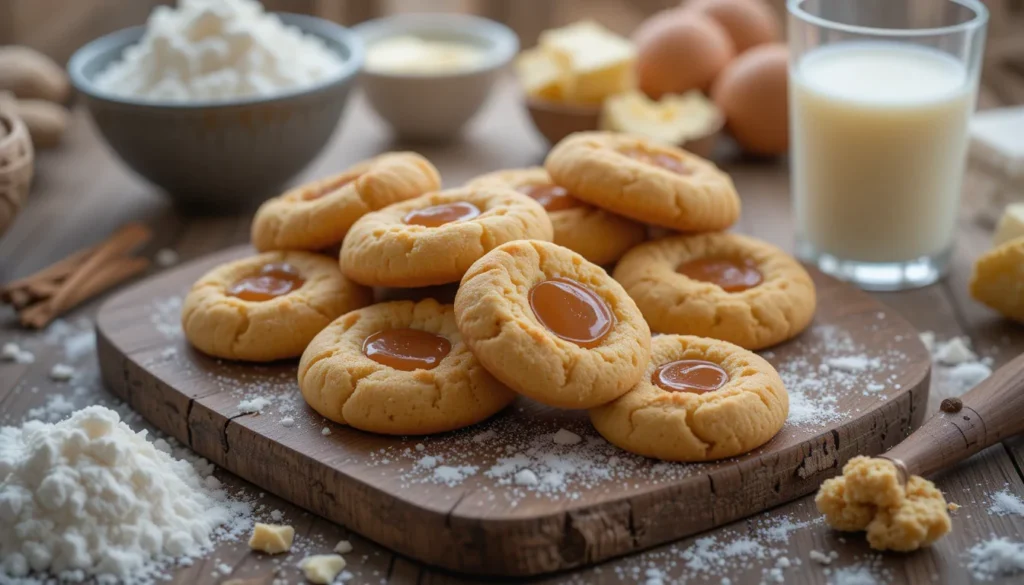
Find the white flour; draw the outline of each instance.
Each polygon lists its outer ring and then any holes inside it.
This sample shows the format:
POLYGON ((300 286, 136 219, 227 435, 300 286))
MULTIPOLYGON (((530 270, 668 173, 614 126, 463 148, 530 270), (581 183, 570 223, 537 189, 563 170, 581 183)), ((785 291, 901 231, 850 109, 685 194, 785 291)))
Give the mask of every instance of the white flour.
POLYGON ((284 24, 274 15, 265 13, 261 4, 254 0, 179 0, 178 8, 159 6, 151 13, 145 34, 138 43, 126 49, 121 60, 114 63, 96 77, 95 82, 100 89, 121 96, 180 102, 218 100, 266 96, 312 85, 339 72, 344 61, 320 39, 284 24))
POLYGON ((0 576, 19 578, 46 573, 74 582, 93 577, 101 581, 146 582, 176 558, 201 554, 219 539, 239 536, 251 526, 251 509, 248 503, 231 500, 223 491, 212 490, 190 462, 175 459, 146 440, 146 432, 135 433, 110 409, 93 405, 56 424, 31 421, 20 427, 0 427, 0 477, 5 477, 0 498, 0 576))
POLYGON ((974 578, 983 581, 988 581, 1000 576, 1013 575, 1024 571, 1024 543, 1016 542, 1001 537, 982 542, 969 549, 968 554, 969 558, 967 567, 974 578))
POLYGON ((1006 489, 996 493, 992 497, 992 503, 989 509, 989 513, 1000 516, 1013 515, 1024 517, 1024 501, 1006 489))

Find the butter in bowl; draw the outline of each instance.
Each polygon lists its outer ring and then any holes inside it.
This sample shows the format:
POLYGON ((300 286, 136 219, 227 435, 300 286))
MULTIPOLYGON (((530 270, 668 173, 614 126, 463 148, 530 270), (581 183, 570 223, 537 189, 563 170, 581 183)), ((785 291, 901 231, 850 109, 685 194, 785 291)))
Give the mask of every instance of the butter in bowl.
POLYGON ((367 47, 367 58, 361 84, 370 105, 388 124, 401 139, 420 141, 443 141, 455 138, 485 103, 502 69, 512 60, 518 49, 518 38, 508 27, 485 18, 455 14, 404 14, 372 20, 354 28, 367 47))

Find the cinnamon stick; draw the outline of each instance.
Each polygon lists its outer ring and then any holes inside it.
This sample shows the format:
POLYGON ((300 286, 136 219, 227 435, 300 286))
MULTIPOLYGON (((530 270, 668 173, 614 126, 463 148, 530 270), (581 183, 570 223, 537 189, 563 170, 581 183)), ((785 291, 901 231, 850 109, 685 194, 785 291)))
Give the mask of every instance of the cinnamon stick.
POLYGON ((54 304, 50 302, 41 302, 29 308, 21 313, 21 321, 23 325, 36 328, 43 328, 59 315, 100 293, 144 271, 151 264, 147 258, 117 258, 98 269, 79 286, 69 294, 63 296, 60 304, 54 304))

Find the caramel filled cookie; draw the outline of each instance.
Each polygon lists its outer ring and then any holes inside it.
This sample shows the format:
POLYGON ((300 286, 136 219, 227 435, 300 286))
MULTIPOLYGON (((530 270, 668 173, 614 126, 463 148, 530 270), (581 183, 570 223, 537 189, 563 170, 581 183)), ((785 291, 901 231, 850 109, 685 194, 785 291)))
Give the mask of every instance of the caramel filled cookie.
POLYGON ((777 372, 767 361, 753 353, 727 342, 691 336, 659 335, 652 340, 650 361, 639 383, 619 399, 590 411, 591 421, 600 434, 618 447, 637 454, 662 460, 695 462, 727 458, 747 452, 768 442, 782 427, 788 415, 788 395, 777 372))
POLYGON ((336 175, 299 186, 265 202, 256 213, 251 230, 252 245, 261 251, 274 250, 323 250, 341 242, 353 223, 368 212, 377 210, 393 203, 410 199, 440 188, 440 175, 432 164, 420 155, 409 152, 384 154, 362 162, 336 175))
POLYGON ((1011 319, 1024 323, 1024 237, 1008 241, 982 254, 975 264, 970 284, 970 292, 973 298, 1011 319))
POLYGON ((681 231, 709 231, 727 229, 739 218, 741 204, 731 179, 711 162, 680 149, 634 136, 604 132, 584 132, 570 135, 551 150, 544 165, 553 180, 583 201, 638 221, 681 231))
POLYGON ((475 262, 464 277, 455 300, 456 321, 463 338, 488 371, 516 392, 548 405, 567 408, 588 408, 609 402, 630 389, 640 379, 649 358, 651 332, 632 299, 602 268, 583 259, 579 254, 554 244, 538 241, 518 241, 502 245, 475 262))
POLYGON ((515 394, 490 375, 470 351, 456 326, 452 307, 427 299, 419 302, 401 301, 378 304, 348 313, 337 319, 315 337, 304 352, 299 364, 298 383, 306 403, 326 418, 361 430, 391 435, 421 435, 453 430, 479 422, 498 412, 514 400, 515 394))
POLYGON ((388 287, 418 287, 457 282, 475 261, 494 248, 506 242, 523 239, 552 240, 552 225, 543 207, 531 198, 504 187, 484 187, 455 189, 432 193, 370 213, 357 221, 344 240, 340 258, 342 272, 350 278, 365 285, 388 287))
POLYGON ((611 264, 620 258, 627 250, 646 239, 646 229, 643 225, 582 202, 576 198, 564 187, 554 184, 546 171, 541 167, 499 171, 481 176, 468 183, 468 187, 502 186, 511 188, 534 199, 545 208, 554 227, 553 242, 581 254, 588 261, 601 265, 611 264))
POLYGON ((182 311, 182 327, 186 337, 195 348, 212 356, 236 360, 263 362, 299 356, 313 337, 333 319, 346 312, 364 306, 372 301, 372 291, 349 281, 340 272, 333 257, 297 251, 265 253, 225 264, 213 269, 197 280, 184 300, 182 311))
POLYGON ((617 265, 614 275, 634 300, 653 330, 660 333, 688 334, 724 340, 748 349, 759 349, 771 346, 796 336, 811 323, 816 308, 816 295, 813 281, 800 264, 778 248, 760 240, 729 233, 711 233, 676 236, 642 244, 626 254, 617 265))

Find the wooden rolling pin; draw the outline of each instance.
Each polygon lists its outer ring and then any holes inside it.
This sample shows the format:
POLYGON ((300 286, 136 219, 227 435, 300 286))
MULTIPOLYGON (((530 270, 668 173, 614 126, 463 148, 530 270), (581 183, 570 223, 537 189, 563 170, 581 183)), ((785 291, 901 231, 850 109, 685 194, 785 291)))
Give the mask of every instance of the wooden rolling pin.
POLYGON ((927 476, 947 468, 1004 439, 1024 432, 1024 353, 1006 364, 961 397, 943 400, 941 410, 904 440, 880 457, 892 461, 902 473, 904 482, 910 475, 927 476))

